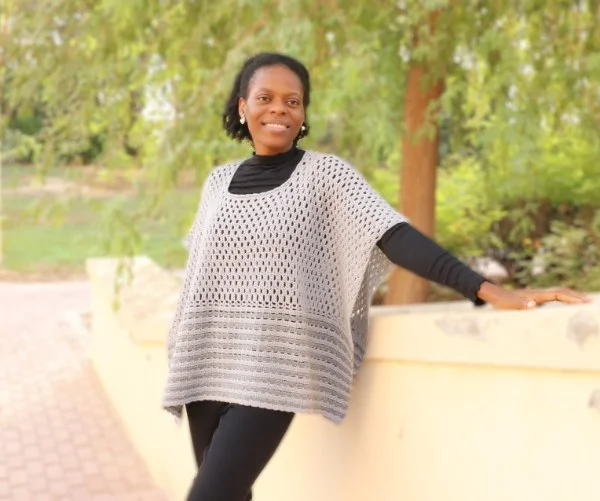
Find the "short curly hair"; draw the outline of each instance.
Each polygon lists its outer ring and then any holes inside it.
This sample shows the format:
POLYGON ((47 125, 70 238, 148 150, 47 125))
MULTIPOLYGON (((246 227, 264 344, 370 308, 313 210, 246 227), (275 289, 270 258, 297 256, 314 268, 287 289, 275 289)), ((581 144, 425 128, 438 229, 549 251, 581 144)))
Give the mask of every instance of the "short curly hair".
MULTIPOLYGON (((231 92, 226 102, 222 118, 223 127, 227 135, 236 140, 241 141, 247 139, 252 140, 247 124, 241 124, 239 120, 239 98, 247 99, 249 83, 258 69, 269 66, 282 65, 287 67, 298 76, 303 86, 304 93, 303 102, 305 114, 310 102, 310 77, 307 68, 299 61, 289 56, 283 54, 270 52, 265 52, 254 55, 245 62, 235 77, 231 92)), ((310 128, 305 117, 304 129, 300 131, 294 141, 294 146, 301 139, 307 136, 310 128)))

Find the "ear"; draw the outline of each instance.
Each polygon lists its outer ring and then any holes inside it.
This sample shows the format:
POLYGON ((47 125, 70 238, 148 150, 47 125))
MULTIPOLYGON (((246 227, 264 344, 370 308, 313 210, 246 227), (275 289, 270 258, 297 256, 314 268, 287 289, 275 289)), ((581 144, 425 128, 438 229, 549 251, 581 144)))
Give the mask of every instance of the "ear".
POLYGON ((238 106, 238 110, 240 117, 243 113, 244 117, 246 114, 246 103, 244 99, 245 98, 240 97, 239 99, 238 106))

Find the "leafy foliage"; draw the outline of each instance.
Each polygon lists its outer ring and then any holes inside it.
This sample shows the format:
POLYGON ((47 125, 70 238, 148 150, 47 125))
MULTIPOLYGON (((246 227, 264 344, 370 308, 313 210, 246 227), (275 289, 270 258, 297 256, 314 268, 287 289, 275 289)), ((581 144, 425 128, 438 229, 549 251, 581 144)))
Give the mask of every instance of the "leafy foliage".
POLYGON ((591 221, 577 220, 575 224, 570 224, 557 220, 552 222, 550 232, 532 245, 536 248, 533 258, 524 270, 527 278, 533 277, 535 284, 544 287, 551 287, 558 281, 566 286, 578 289, 600 290, 600 209, 593 214, 591 221))
MULTIPOLYGON (((332 151, 352 161, 393 204, 398 202, 404 96, 408 64, 431 60, 428 79, 444 74, 445 88, 438 116, 442 133, 438 191, 438 240, 459 255, 487 254, 499 257, 518 281, 538 280, 530 271, 531 252, 528 240, 555 250, 556 220, 575 225, 575 215, 598 208, 600 135, 600 1, 569 2, 522 0, 514 2, 449 1, 443 0, 389 2, 382 5, 367 1, 231 0, 198 3, 190 0, 60 1, 5 0, 3 31, 0 106, 4 117, 12 118, 12 127, 3 137, 4 154, 22 156, 46 168, 67 163, 94 162, 119 175, 126 170, 141 172, 137 185, 154 217, 169 211, 170 194, 184 173, 193 172, 198 185, 214 164, 249 153, 249 146, 230 143, 220 131, 220 111, 235 71, 246 57, 261 50, 279 50, 300 57, 311 70, 314 94, 309 115, 313 130, 302 146, 332 151), (435 34, 426 44, 412 45, 414 37, 425 36, 424 17, 437 8, 441 13, 435 34), (38 109, 44 125, 34 132, 21 122, 38 109)), ((113 253, 135 253, 140 247, 139 227, 143 214, 114 209, 106 217, 113 253)))

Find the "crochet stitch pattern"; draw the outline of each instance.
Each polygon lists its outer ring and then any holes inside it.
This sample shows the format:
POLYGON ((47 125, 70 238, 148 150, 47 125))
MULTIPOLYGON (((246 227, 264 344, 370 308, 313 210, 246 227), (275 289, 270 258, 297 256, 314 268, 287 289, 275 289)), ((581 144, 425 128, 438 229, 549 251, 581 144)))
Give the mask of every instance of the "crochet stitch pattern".
POLYGON ((334 422, 340 422, 346 414, 353 380, 364 356, 368 327, 368 316, 372 295, 393 265, 375 244, 390 227, 407 220, 376 192, 353 166, 333 155, 307 151, 289 179, 276 188, 261 193, 233 194, 227 190, 241 160, 214 168, 203 185, 198 211, 191 229, 184 242, 189 252, 181 293, 168 337, 169 370, 163 404, 167 410, 180 418, 183 404, 199 400, 214 400, 298 413, 317 413, 334 422))

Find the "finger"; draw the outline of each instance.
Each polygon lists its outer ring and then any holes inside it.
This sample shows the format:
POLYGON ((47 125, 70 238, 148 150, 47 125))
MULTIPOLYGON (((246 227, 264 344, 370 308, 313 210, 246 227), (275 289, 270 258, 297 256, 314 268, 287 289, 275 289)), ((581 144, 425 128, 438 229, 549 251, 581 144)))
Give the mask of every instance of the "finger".
POLYGON ((564 303, 571 304, 582 304, 588 302, 584 297, 578 294, 577 295, 564 292, 560 291, 556 293, 556 300, 564 303))
POLYGON ((586 302, 584 298, 579 294, 574 293, 565 289, 555 290, 541 291, 535 294, 534 299, 537 303, 543 303, 548 302, 557 301, 569 304, 581 304, 586 302))
POLYGON ((562 292, 567 293, 575 297, 581 298, 580 299, 584 302, 591 302, 592 298, 589 296, 583 293, 573 290, 569 288, 564 288, 566 289, 561 289, 562 292))
POLYGON ((556 295, 556 300, 566 302, 565 297, 576 298, 583 302, 587 302, 591 301, 591 298, 577 291, 567 288, 559 289, 553 291, 556 295))

